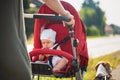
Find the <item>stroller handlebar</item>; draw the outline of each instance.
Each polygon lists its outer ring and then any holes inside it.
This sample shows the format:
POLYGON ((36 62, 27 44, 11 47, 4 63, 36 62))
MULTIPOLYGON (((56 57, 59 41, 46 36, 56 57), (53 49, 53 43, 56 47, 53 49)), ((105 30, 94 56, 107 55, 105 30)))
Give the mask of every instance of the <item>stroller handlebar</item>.
POLYGON ((70 19, 64 16, 60 16, 53 14, 34 14, 33 17, 36 18, 46 19, 51 20, 64 21, 69 22, 70 20, 70 19))
MULTIPOLYGON (((35 18, 42 19, 50 20, 57 21, 64 21, 69 22, 70 20, 70 19, 64 16, 60 16, 53 14, 37 14, 39 13, 35 14, 26 14, 25 12, 24 17, 27 18, 33 18, 37 19, 35 18)), ((67 25, 66 23, 66 27, 71 30, 72 29, 71 25, 67 25)))

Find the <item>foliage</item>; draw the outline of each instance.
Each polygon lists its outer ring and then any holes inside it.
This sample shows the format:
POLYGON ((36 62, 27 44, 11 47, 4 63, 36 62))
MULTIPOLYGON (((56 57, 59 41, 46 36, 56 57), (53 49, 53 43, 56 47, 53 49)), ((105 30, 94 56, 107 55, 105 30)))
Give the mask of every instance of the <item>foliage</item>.
POLYGON ((120 34, 120 26, 114 25, 116 24, 112 24, 110 25, 114 30, 114 34, 120 34))
POLYGON ((30 34, 28 38, 27 36, 27 44, 32 44, 33 46, 34 42, 34 35, 32 34, 30 34))
POLYGON ((30 8, 25 10, 25 13, 37 13, 38 9, 39 8, 34 7, 30 7, 30 8))
POLYGON ((90 36, 99 36, 100 34, 99 29, 97 27, 93 26, 92 27, 88 27, 87 30, 87 35, 90 36))
POLYGON ((24 10, 29 9, 30 5, 29 7, 30 1, 31 0, 23 0, 23 2, 24 10))
POLYGON ((93 25, 97 27, 99 30, 101 35, 102 35, 106 32, 104 32, 104 27, 106 23, 105 24, 106 19, 104 13, 100 8, 98 5, 99 5, 99 2, 96 3, 92 0, 85 0, 83 4, 82 8, 79 12, 80 15, 87 28, 93 25))
POLYGON ((85 7, 81 9, 80 14, 81 17, 83 21, 87 27, 92 26, 94 21, 94 16, 96 13, 94 9, 85 7))
POLYGON ((83 6, 81 7, 87 7, 96 8, 96 6, 100 3, 98 2, 96 3, 92 0, 84 0, 83 6))
MULTIPOLYGON (((25 18, 26 33, 28 39, 33 32, 34 28, 34 21, 36 21, 32 18, 25 18)), ((32 14, 37 13, 38 9, 36 8, 29 8, 28 10, 27 8, 25 12, 28 13, 34 13, 32 14)))
POLYGON ((29 38, 31 34, 32 32, 33 34, 34 28, 34 19, 26 18, 25 19, 25 25, 27 38, 29 38))

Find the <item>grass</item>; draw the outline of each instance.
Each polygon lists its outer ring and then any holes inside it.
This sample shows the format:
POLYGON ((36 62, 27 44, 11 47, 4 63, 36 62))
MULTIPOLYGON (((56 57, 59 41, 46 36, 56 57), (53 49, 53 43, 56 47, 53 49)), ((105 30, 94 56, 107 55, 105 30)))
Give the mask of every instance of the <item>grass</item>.
POLYGON ((31 34, 27 41, 27 44, 33 44, 33 43, 34 37, 33 39, 34 36, 35 35, 31 34))
POLYGON ((87 36, 88 39, 98 38, 109 37, 106 35, 102 36, 87 36))
MULTIPOLYGON (((84 80, 94 80, 94 79, 96 72, 94 68, 96 64, 100 61, 109 61, 110 62, 113 69, 114 69, 118 66, 116 65, 120 65, 120 51, 116 51, 116 52, 103 56, 96 58, 90 58, 88 67, 87 72, 85 72, 84 76, 84 80)), ((67 79, 65 78, 59 79, 61 78, 57 78, 51 77, 53 78, 45 77, 40 77, 40 80, 72 80, 68 78, 67 79)), ((37 80, 37 78, 36 78, 33 80, 37 80)), ((75 79, 76 78, 72 79, 75 80, 75 79)))
POLYGON ((96 73, 94 68, 96 64, 100 61, 109 61, 111 64, 111 66, 114 70, 117 66, 118 65, 120 64, 120 51, 116 51, 116 52, 103 56, 96 58, 91 58, 89 61, 88 70, 85 74, 84 76, 84 80, 93 80, 95 76, 96 73))

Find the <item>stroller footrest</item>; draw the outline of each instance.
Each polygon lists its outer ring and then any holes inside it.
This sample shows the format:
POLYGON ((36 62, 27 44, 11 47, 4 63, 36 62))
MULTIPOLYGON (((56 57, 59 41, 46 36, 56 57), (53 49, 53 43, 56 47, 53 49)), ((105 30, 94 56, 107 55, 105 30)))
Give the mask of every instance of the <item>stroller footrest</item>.
POLYGON ((52 69, 52 68, 49 64, 41 62, 35 63, 37 62, 31 62, 32 70, 32 74, 35 75, 52 75, 53 74, 52 69))

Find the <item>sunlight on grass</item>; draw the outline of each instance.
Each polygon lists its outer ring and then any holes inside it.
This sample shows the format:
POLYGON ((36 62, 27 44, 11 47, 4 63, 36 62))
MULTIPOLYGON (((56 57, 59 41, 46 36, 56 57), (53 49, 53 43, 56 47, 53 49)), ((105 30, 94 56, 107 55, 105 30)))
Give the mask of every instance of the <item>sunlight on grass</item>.
POLYGON ((100 61, 107 61, 111 63, 111 66, 113 69, 117 67, 118 64, 119 66, 120 62, 120 51, 115 52, 104 56, 102 56, 97 58, 91 59, 89 61, 88 69, 84 76, 84 80, 94 80, 95 75, 96 73, 95 69, 95 65, 100 61))
POLYGON ((33 39, 34 35, 32 34, 31 34, 27 41, 27 44, 33 44, 33 41, 34 37, 33 39))
POLYGON ((100 38, 107 37, 109 36, 87 36, 88 39, 96 38, 100 38))
MULTIPOLYGON (((39 80, 75 80, 75 78, 61 78, 49 77, 45 77, 41 76, 40 75, 39 80)), ((38 80, 38 77, 36 77, 32 80, 38 80)))

